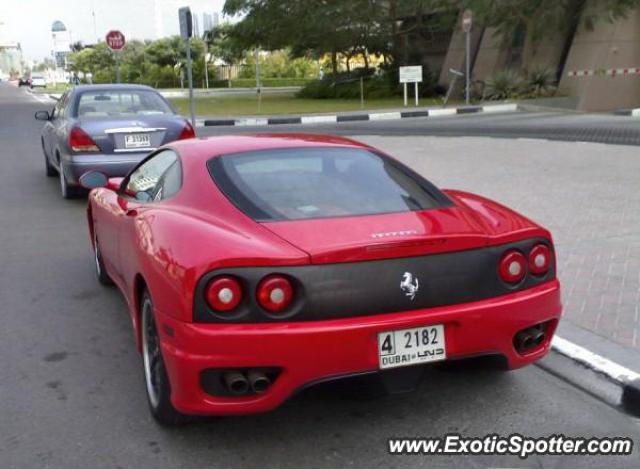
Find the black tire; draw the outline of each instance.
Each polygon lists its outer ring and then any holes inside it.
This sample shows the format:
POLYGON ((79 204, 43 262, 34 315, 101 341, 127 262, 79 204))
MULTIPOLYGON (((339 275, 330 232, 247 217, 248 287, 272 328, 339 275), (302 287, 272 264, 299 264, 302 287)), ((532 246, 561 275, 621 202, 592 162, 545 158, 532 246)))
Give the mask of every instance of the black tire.
POLYGON ((42 148, 44 156, 45 164, 46 176, 49 177, 53 177, 57 175, 57 172, 55 168, 51 164, 47 155, 46 152, 44 145, 44 141, 42 141, 42 148))
POLYGON ((178 412, 173 406, 170 399, 171 393, 171 387, 162 357, 159 337, 157 331, 152 300, 148 292, 144 291, 141 301, 141 330, 143 365, 148 402, 150 411, 155 420, 162 426, 174 426, 182 424, 187 420, 185 415, 178 412))
POLYGON ((111 286, 114 284, 112 280, 106 271, 103 260, 99 245, 97 238, 94 233, 94 263, 96 275, 99 283, 105 286, 111 286))
POLYGON ((79 197, 82 195, 81 188, 74 186, 70 185, 64 173, 62 162, 60 162, 59 171, 58 170, 59 175, 61 196, 65 199, 74 199, 79 197))

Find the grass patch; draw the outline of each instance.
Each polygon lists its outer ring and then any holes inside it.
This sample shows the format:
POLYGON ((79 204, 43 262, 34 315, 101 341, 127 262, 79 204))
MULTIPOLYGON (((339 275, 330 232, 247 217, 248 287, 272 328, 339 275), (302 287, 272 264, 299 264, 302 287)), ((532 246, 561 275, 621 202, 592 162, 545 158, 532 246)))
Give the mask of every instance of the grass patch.
POLYGON ((62 93, 68 89, 71 88, 71 85, 67 83, 47 83, 45 90, 45 91, 50 93, 54 92, 58 92, 62 93))
MULTIPOLYGON (((229 116, 252 115, 301 114, 310 113, 325 113, 345 111, 356 111, 361 110, 360 100, 338 99, 311 99, 297 98, 292 95, 263 95, 260 105, 256 96, 199 97, 195 99, 197 116, 229 116)), ((394 108, 401 108, 403 104, 403 98, 383 98, 377 99, 365 100, 364 110, 372 110, 394 108)), ((189 115, 189 98, 172 98, 168 99, 182 115, 189 115)), ((441 99, 424 99, 420 100, 420 106, 428 106, 441 105, 441 99)), ((407 110, 411 109, 412 101, 407 110)))

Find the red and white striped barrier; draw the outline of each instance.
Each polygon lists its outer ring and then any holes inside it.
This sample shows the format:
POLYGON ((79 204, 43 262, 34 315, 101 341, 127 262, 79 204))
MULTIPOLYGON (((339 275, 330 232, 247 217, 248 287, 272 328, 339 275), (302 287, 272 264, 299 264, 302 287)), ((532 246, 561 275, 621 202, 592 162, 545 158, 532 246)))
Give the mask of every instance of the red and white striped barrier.
POLYGON ((625 76, 640 75, 640 67, 635 67, 633 68, 600 69, 582 70, 573 70, 568 72, 568 76, 573 77, 607 76, 613 77, 620 76, 625 76))

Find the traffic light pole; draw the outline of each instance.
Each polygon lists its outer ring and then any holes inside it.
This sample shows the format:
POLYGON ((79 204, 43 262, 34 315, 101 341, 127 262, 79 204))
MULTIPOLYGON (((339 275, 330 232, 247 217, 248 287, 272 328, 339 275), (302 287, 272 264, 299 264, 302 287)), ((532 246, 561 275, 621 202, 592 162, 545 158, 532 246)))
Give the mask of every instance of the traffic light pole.
POLYGON ((194 129, 196 128, 195 110, 195 106, 193 88, 192 64, 191 45, 190 38, 185 41, 186 45, 187 63, 187 72, 189 91, 190 110, 191 116, 191 123, 194 129))

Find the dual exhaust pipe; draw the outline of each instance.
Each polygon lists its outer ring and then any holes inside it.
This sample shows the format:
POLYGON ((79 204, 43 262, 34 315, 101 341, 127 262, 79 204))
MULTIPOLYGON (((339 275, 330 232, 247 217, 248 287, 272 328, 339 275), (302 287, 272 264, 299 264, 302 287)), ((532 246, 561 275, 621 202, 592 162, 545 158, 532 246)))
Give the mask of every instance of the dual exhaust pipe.
POLYGON ((526 329, 524 329, 517 333, 514 338, 514 346, 519 353, 525 353, 540 346, 545 341, 546 337, 544 325, 540 324, 526 329))
POLYGON ((250 392, 254 394, 261 394, 267 391, 272 383, 270 378, 263 372, 259 370, 249 370, 247 373, 236 371, 227 372, 223 374, 223 381, 228 392, 234 395, 244 395, 250 392))

